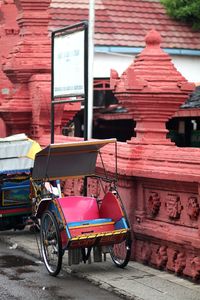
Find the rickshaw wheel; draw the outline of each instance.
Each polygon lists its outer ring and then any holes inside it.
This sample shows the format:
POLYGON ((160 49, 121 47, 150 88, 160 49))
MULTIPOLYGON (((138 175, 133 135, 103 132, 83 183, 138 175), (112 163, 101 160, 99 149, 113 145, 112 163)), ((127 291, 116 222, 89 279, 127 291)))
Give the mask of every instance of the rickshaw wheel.
POLYGON ((50 275, 55 276, 60 272, 62 264, 62 257, 63 255, 61 238, 57 221, 55 217, 51 211, 48 210, 42 215, 40 231, 41 247, 41 251, 44 262, 47 269, 50 275))
POLYGON ((113 261, 117 267, 122 268, 126 267, 130 259, 131 251, 131 241, 130 237, 127 237, 123 242, 116 244, 110 247, 110 254, 113 261))

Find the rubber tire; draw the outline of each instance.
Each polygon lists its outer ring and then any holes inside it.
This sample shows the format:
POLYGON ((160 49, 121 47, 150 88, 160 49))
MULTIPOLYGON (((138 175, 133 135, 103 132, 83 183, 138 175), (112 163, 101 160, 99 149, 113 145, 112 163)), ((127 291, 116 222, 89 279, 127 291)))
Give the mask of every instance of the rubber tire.
POLYGON ((118 244, 114 244, 110 249, 110 254, 113 261, 117 267, 122 268, 126 267, 130 259, 131 253, 131 246, 132 242, 129 236, 124 240, 124 241, 118 244), (115 249, 115 248, 119 248, 120 246, 123 247, 126 252, 123 259, 118 260, 116 254, 114 253, 115 249))
POLYGON ((48 271, 51 276, 57 276, 59 273, 61 269, 62 265, 62 260, 63 254, 61 238, 59 228, 58 223, 54 215, 51 211, 48 210, 44 212, 41 219, 40 234, 41 248, 41 252, 44 263, 48 271), (57 263, 54 270, 50 265, 49 262, 45 248, 45 244, 43 232, 44 232, 44 223, 46 218, 50 218, 48 219, 52 221, 53 226, 55 230, 55 234, 57 243, 56 242, 57 248, 57 263))

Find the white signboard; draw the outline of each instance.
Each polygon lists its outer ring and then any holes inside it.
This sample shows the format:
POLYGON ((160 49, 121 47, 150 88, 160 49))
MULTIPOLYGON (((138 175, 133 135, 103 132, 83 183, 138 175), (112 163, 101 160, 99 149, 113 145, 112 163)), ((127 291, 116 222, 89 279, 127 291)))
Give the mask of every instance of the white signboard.
POLYGON ((53 88, 54 93, 54 97, 60 97, 74 95, 84 95, 84 30, 82 31, 78 31, 71 34, 65 35, 55 36, 54 41, 53 66, 54 85, 53 88))

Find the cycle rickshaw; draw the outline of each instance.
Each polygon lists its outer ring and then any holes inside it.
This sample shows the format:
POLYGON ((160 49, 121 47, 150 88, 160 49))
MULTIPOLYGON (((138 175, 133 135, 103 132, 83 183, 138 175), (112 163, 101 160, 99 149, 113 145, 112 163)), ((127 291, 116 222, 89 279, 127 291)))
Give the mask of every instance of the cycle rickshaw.
MULTIPOLYGON (((101 163, 102 158, 100 149, 104 146, 110 143, 116 143, 116 139, 110 139, 106 140, 99 140, 72 142, 59 144, 51 144, 36 154, 32 175, 32 181, 35 197, 33 198, 34 204, 34 216, 40 220, 40 230, 41 252, 44 263, 50 275, 55 276, 61 271, 63 254, 67 251, 68 255, 68 264, 70 265, 93 260, 96 262, 101 261, 109 254, 116 265, 122 268, 128 264, 131 252, 131 240, 130 229, 125 210, 116 187, 116 178, 110 178, 104 175, 99 176, 95 174, 96 165, 97 161, 101 163), (60 187, 60 180, 65 180, 71 178, 84 178, 84 181, 94 178, 104 186, 104 182, 109 183, 110 188, 101 199, 92 195, 87 195, 86 191, 81 195, 63 197, 60 187), (101 159, 97 158, 99 154, 101 159)), ((113 155, 108 159, 113 159, 117 157, 113 155)))

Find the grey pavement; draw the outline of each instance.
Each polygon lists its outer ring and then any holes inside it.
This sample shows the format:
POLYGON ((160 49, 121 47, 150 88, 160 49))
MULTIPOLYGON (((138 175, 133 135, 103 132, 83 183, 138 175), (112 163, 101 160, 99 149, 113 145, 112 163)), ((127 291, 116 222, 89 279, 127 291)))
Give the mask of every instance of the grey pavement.
MULTIPOLYGON (((102 288, 113 292, 127 299, 146 300, 200 300, 200 285, 166 272, 157 270, 132 261, 128 265, 125 269, 117 268, 109 258, 106 262, 87 264, 80 264, 69 268, 65 262, 66 258, 64 255, 63 270, 73 274, 75 276, 86 279, 102 288)), ((7 243, 9 249, 13 250, 17 248, 22 250, 40 260, 40 257, 36 240, 35 234, 31 233, 27 227, 24 231, 8 231, 0 232, 0 241, 3 241, 7 243)))

